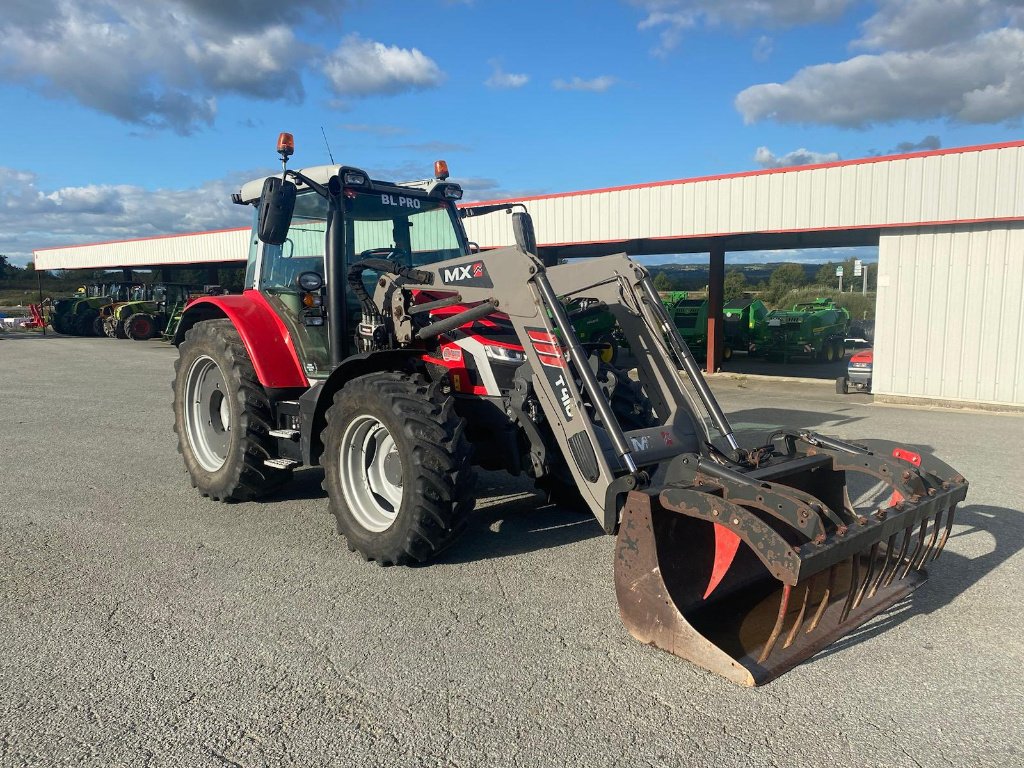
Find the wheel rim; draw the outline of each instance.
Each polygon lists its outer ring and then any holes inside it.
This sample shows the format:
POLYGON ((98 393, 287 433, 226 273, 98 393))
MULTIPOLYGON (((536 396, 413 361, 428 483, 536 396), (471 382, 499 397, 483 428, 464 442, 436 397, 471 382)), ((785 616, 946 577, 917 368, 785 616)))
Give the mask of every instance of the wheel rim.
POLYGON ((227 459, 231 433, 230 405, 227 395, 227 387, 221 370, 215 361, 207 356, 201 356, 194 361, 188 370, 185 387, 186 419, 186 433, 193 453, 199 463, 206 471, 215 472, 223 466, 227 459))
POLYGON ((394 440, 385 426, 375 416, 363 415, 354 419, 347 427, 342 438, 340 452, 340 483, 347 507, 359 525, 371 532, 380 533, 391 527, 398 515, 403 497, 403 465, 394 440))

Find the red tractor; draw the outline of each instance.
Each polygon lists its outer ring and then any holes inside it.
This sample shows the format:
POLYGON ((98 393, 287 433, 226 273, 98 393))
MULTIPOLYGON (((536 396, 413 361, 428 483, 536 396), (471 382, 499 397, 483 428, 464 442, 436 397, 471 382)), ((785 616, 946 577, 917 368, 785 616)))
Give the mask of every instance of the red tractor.
POLYGON ((187 471, 202 494, 221 501, 254 499, 282 487, 299 465, 322 465, 331 509, 350 548, 383 565, 425 562, 449 546, 463 530, 474 505, 474 466, 527 475, 561 499, 590 509, 606 533, 617 534, 615 579, 622 619, 635 636, 744 684, 766 682, 892 604, 924 580, 923 565, 940 554, 968 484, 948 465, 908 447, 869 442, 850 443, 803 431, 781 429, 764 444, 742 448, 660 300, 647 271, 624 254, 557 266, 540 259, 528 214, 512 213, 517 245, 481 253, 468 242, 461 218, 511 208, 505 205, 458 209, 462 191, 439 161, 433 179, 401 185, 374 179, 358 168, 337 165, 290 170, 291 135, 281 134, 282 174, 246 184, 234 200, 257 208, 243 295, 204 297, 188 305, 174 335, 179 351, 174 388, 175 427, 187 471), (636 358, 636 372, 629 374, 602 361, 605 344, 582 344, 564 307, 580 297, 603 303, 636 358), (863 478, 882 495, 855 509, 847 492, 847 476, 863 478))

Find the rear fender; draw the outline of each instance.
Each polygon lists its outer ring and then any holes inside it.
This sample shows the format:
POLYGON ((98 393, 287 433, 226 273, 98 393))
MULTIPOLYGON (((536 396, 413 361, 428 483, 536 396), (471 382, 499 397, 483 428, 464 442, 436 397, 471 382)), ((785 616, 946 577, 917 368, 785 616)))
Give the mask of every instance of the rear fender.
POLYGON ((177 347, 183 341, 188 330, 198 322, 215 319, 229 319, 237 330, 249 355, 260 383, 267 389, 309 388, 309 382, 305 375, 287 327, 261 294, 254 290, 247 290, 241 295, 227 295, 204 297, 188 304, 182 314, 173 342, 177 347))

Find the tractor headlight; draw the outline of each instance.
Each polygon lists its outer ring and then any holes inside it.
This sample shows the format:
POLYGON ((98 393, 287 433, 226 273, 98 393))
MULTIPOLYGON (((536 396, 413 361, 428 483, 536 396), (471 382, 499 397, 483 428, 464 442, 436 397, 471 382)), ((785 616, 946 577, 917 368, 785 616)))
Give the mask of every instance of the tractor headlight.
POLYGON ((343 182, 345 186, 365 186, 367 183, 367 178, 365 174, 355 171, 345 171, 343 177, 343 182))
POLYGON ((501 346, 489 345, 484 345, 484 349, 485 353, 488 358, 497 362, 508 363, 520 363, 525 362, 526 357, 523 351, 501 346))

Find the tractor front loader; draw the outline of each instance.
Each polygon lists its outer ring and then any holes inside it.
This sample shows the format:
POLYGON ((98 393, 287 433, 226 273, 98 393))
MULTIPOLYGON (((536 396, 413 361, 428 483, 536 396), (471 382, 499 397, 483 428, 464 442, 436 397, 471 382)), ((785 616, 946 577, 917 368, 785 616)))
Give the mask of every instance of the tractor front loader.
MULTIPOLYGON (((512 214, 517 246, 477 254, 469 247, 455 202, 462 193, 440 165, 433 180, 402 185, 376 180, 350 166, 323 166, 247 184, 235 199, 259 208, 245 294, 200 299, 187 307, 176 332, 175 416, 180 448, 193 483, 204 495, 227 501, 254 498, 280 487, 299 464, 322 464, 330 505, 350 549, 385 566, 430 560, 456 540, 473 508, 474 465, 530 476, 542 487, 560 487, 591 511, 605 532, 615 535, 615 584, 622 620, 633 636, 744 685, 769 681, 900 599, 925 579, 923 567, 941 554, 968 483, 947 465, 908 446, 842 441, 804 431, 782 429, 758 445, 742 446, 642 266, 624 254, 554 267, 539 259, 528 214, 512 214), (637 363, 630 376, 600 359, 606 345, 581 343, 565 306, 580 296, 598 302, 612 314, 637 363)), ((286 134, 278 146, 285 161, 292 147, 286 134)))

